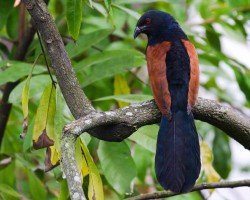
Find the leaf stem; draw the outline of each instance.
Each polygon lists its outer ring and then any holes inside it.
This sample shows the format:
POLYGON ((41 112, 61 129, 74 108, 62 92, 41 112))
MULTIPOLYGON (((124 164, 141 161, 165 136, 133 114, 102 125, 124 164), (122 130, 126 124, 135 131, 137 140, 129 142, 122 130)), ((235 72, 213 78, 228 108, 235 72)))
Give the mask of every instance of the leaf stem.
POLYGON ((49 73, 53 86, 56 87, 56 83, 57 83, 53 78, 51 71, 49 67, 45 52, 43 45, 41 41, 41 38, 38 30, 36 30, 38 37, 40 45, 42 51, 42 55, 43 54, 47 69, 49 73))

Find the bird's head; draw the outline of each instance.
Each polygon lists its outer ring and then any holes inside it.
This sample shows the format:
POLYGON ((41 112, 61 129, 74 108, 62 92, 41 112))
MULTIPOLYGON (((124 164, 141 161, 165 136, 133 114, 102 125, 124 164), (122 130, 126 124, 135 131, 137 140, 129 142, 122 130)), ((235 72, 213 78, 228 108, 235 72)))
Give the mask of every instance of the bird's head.
POLYGON ((160 35, 164 30, 165 32, 174 28, 179 28, 179 26, 175 19, 170 15, 167 13, 161 11, 151 10, 143 14, 138 21, 134 32, 134 38, 136 38, 139 34, 143 33, 147 35, 149 37, 148 38, 152 36, 156 36, 160 35))

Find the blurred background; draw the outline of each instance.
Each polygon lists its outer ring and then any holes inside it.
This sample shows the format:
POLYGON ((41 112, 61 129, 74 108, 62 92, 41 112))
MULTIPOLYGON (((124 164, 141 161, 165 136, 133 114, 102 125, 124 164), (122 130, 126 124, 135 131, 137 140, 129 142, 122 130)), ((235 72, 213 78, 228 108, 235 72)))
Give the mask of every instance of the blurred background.
MULTIPOLYGON (((49 0, 48 6, 62 37, 80 83, 87 96, 98 110, 105 111, 152 99, 152 95, 149 84, 145 59, 146 37, 142 36, 134 41, 133 32, 138 18, 146 11, 154 9, 167 12, 174 16, 197 49, 200 65, 200 97, 211 99, 224 103, 236 109, 248 117, 250 116, 250 0, 140 0, 85 0, 81 1, 59 0, 49 0), (76 21, 80 28, 78 33, 72 30, 74 20, 73 16, 78 16, 76 21), (71 7, 78 4, 78 14, 76 8, 71 7)), ((4 1, 0 0, 0 101, 6 101, 5 88, 8 83, 14 83, 7 100, 12 106, 5 127, 1 126, 0 167, 0 199, 69 199, 66 181, 62 177, 62 169, 58 166, 46 174, 44 170, 45 150, 34 150, 32 143, 32 131, 39 102, 43 91, 50 81, 43 59, 39 59, 38 63, 33 72, 30 84, 29 95, 29 118, 30 124, 27 136, 22 140, 18 137, 22 131, 23 116, 21 105, 22 90, 27 76, 30 72, 33 62, 41 52, 37 35, 26 49, 22 58, 17 56, 18 46, 23 37, 20 33, 28 30, 30 26, 30 18, 23 5, 14 6, 15 0, 4 1)), ((104 187, 105 199, 110 200, 122 199, 143 193, 147 193, 162 189, 156 181, 154 171, 154 159, 158 125, 150 125, 140 129, 126 140, 120 143, 112 143, 101 141, 86 134, 82 135, 79 139, 87 146, 100 173, 104 187)), ((200 138, 203 166, 201 175, 197 182, 215 182, 221 180, 238 180, 250 178, 250 152, 220 130, 204 122, 195 121, 200 138)), ((242 187, 233 189, 219 189, 196 192, 175 197, 169 199, 249 200, 250 192, 249 188, 242 187)), ((64 102, 62 125, 74 120, 64 102)), ((87 191, 88 174, 85 178, 84 187, 87 191)), ((61 129, 57 128, 59 136, 61 129)))

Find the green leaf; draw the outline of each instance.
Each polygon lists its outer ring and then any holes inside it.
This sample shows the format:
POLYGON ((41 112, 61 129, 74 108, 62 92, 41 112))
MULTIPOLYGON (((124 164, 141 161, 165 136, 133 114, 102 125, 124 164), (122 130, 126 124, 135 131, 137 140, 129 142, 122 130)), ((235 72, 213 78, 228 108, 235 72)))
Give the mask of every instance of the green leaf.
POLYGON ((89 181, 88 194, 88 198, 92 200, 104 200, 104 196, 103 189, 102 181, 100 175, 96 166, 87 148, 83 142, 81 142, 81 146, 84 154, 85 159, 86 159, 89 171, 89 181))
POLYGON ((132 55, 134 55, 134 57, 142 62, 144 63, 142 64, 146 64, 145 59, 145 55, 138 51, 134 50, 130 50, 124 49, 126 50, 109 50, 98 53, 90 56, 77 63, 74 67, 75 71, 78 73, 85 68, 89 67, 94 65, 101 64, 108 61, 118 57, 128 57, 132 55))
POLYGON ((77 39, 80 31, 82 16, 82 0, 67 0, 66 3, 66 16, 68 28, 70 34, 73 38, 75 40, 77 39))
MULTIPOLYGON (((115 75, 114 80, 114 95, 123 95, 130 94, 130 89, 127 82, 126 77, 123 75, 115 75)), ((119 107, 124 107, 129 105, 128 103, 121 101, 118 100, 118 103, 119 107)))
POLYGON ((119 143, 116 143, 100 141, 99 146, 97 152, 104 175, 106 178, 108 182, 118 193, 123 194, 130 192, 130 186, 131 182, 136 175, 136 167, 134 162, 131 156, 130 150, 128 146, 124 141, 119 143))
MULTIPOLYGON (((5 167, 0 170, 0 182, 1 184, 5 184, 13 188, 17 187, 16 186, 16 175, 17 174, 13 173, 16 169, 16 162, 12 162, 7 166, 5 167), (9 174, 8 175, 8 176, 5 175, 9 174)), ((2 188, 1 186, 0 188, 2 188)), ((0 193, 1 195, 1 191, 0 193)))
POLYGON ((58 199, 59 200, 65 200, 69 199, 69 193, 67 181, 66 179, 62 179, 60 183, 60 193, 58 199))
POLYGON ((148 126, 144 126, 139 129, 129 137, 130 140, 135 141, 135 142, 151 152, 155 154, 156 150, 156 144, 159 127, 160 126, 154 125, 146 125, 148 126))
POLYGON ((241 90, 245 95, 246 98, 249 103, 250 101, 250 92, 249 94, 250 88, 250 71, 246 70, 245 73, 244 73, 237 68, 233 67, 234 72, 239 86, 241 90))
POLYGON ((12 106, 8 121, 5 131, 6 135, 5 133, 1 144, 1 152, 4 153, 12 155, 15 153, 13 152, 18 152, 22 151, 22 142, 20 139, 20 135, 19 135, 22 131, 22 127, 19 125, 23 123, 22 122, 23 117, 22 112, 20 105, 18 106, 12 106))
POLYGON ((108 13, 110 10, 112 0, 104 0, 105 8, 106 6, 108 13))
POLYGON ((88 0, 91 8, 93 8, 93 1, 92 0, 88 0))
MULTIPOLYGON (((31 76, 29 87, 29 99, 32 99, 37 100, 40 95, 41 97, 41 95, 43 91, 51 80, 49 76, 50 75, 37 75, 32 77, 31 76)), ((10 103, 18 104, 21 102, 22 98, 22 92, 26 81, 23 81, 15 87, 11 93, 9 100, 10 103)))
POLYGON ((214 154, 213 161, 213 165, 216 170, 220 175, 223 179, 226 179, 228 176, 231 170, 232 165, 231 152, 229 141, 230 141, 229 137, 224 133, 220 130, 216 128, 215 131, 215 136, 213 140, 213 156, 214 154))
MULTIPOLYGON (((28 76, 31 70, 33 65, 28 63, 21 62, 8 60, 9 61, 0 61, 0 68, 1 70, 6 67, 7 68, 2 71, 0 71, 0 85, 1 85, 8 82, 14 82, 26 76, 28 76)), ((36 65, 36 67, 33 71, 33 74, 38 74, 48 71, 44 67, 40 65, 36 65)))
POLYGON ((56 149, 60 156, 61 153, 60 142, 60 141, 62 134, 63 127, 65 126, 66 122, 63 116, 64 116, 64 108, 65 104, 61 91, 59 87, 57 87, 56 90, 56 109, 54 117, 54 130, 55 136, 54 134, 55 142, 56 149))
POLYGON ((49 137, 50 138, 51 138, 54 142, 56 138, 55 131, 55 121, 56 105, 56 86, 52 84, 51 88, 51 92, 49 98, 49 103, 48 107, 47 120, 46 131, 49 137))
POLYGON ((4 169, 5 168, 9 165, 10 165, 12 161, 12 157, 6 154, 4 154, 0 153, 0 170, 4 169))
POLYGON ((202 54, 199 54, 199 61, 200 65, 201 63, 205 65, 212 65, 217 67, 219 65, 220 59, 218 57, 210 55, 206 53, 202 54))
POLYGON ((101 3, 93 2, 92 1, 93 8, 100 13, 106 18, 108 17, 108 14, 105 8, 101 3))
POLYGON ((211 11, 208 9, 209 5, 209 1, 200 1, 199 8, 199 12, 201 15, 201 17, 205 19, 211 16, 211 11))
POLYGON ((144 3, 142 4, 146 3, 150 3, 150 4, 154 2, 172 2, 168 0, 119 0, 119 4, 135 4, 139 3, 137 4, 144 3))
POLYGON ((38 149, 40 148, 52 146, 54 143, 54 137, 55 139, 54 132, 54 126, 55 106, 56 106, 55 101, 55 88, 52 83, 46 87, 40 100, 36 115, 35 122, 33 130, 33 138, 32 136, 34 148, 38 149))
POLYGON ((137 175, 139 179, 142 183, 145 183, 145 179, 147 174, 147 172, 150 167, 153 155, 152 153, 139 145, 136 145, 134 150, 134 154, 133 157, 136 165, 137 171, 137 175))
POLYGON ((101 29, 96 31, 95 31, 88 34, 82 35, 79 37, 76 44, 72 42, 67 45, 66 48, 67 51, 70 58, 72 58, 79 55, 85 51, 93 45, 99 42, 104 39, 113 32, 113 29, 101 29))
POLYGON ((23 140, 23 147, 22 149, 25 154, 26 152, 31 150, 32 148, 33 150, 33 145, 32 136, 34 124, 35 118, 32 118, 31 122, 29 122, 29 128, 27 134, 26 134, 24 139, 23 140))
POLYGON ((39 59, 40 56, 38 56, 34 62, 34 63, 30 72, 25 82, 22 92, 22 109, 24 118, 23 125, 23 133, 21 135, 22 139, 27 133, 28 127, 28 112, 29 108, 28 107, 29 93, 29 89, 30 81, 33 71, 38 59, 39 59))
POLYGON ((245 7, 249 6, 249 4, 248 0, 236 0, 238 1, 232 0, 226 0, 226 2, 228 2, 231 7, 239 8, 240 7, 245 7))
POLYGON ((215 32, 214 27, 213 29, 212 25, 208 25, 206 29, 206 36, 210 44, 215 50, 220 51, 221 51, 221 46, 219 36, 219 34, 215 32))
POLYGON ((96 99, 93 101, 102 101, 111 100, 115 100, 128 103, 138 103, 151 100, 153 99, 153 96, 149 95, 137 94, 139 95, 135 94, 131 94, 129 95, 116 95, 108 96, 96 99))
MULTIPOLYGON (((76 67, 75 65, 76 73, 76 74, 80 82, 82 87, 84 87, 98 80, 100 80, 104 78, 111 77, 114 75, 123 73, 135 67, 141 66, 145 64, 145 62, 144 55, 137 51, 129 51, 124 50, 120 54, 118 53, 122 51, 109 51, 95 55, 91 58, 89 58, 85 60, 86 62, 85 67, 80 65, 79 62, 76 67)), ((84 62, 82 60, 81 64, 84 62)))
POLYGON ((33 200, 36 200, 47 199, 47 192, 44 185, 42 183, 34 173, 35 172, 33 172, 28 169, 26 171, 28 176, 28 180, 29 184, 28 183, 30 193, 33 200))
POLYGON ((247 42, 246 33, 246 31, 244 27, 240 21, 238 20, 234 20, 234 24, 230 24, 227 22, 221 22, 222 28, 223 28, 225 33, 224 35, 225 35, 234 39, 244 44, 247 42))
POLYGON ((4 184, 0 184, 0 194, 5 198, 3 199, 10 200, 17 200, 21 199, 21 197, 18 193, 18 192, 14 190, 14 189, 9 186, 4 184))
POLYGON ((0 29, 1 30, 5 24, 7 19, 14 8, 13 9, 14 1, 15 0, 9 0, 7 1, 1 0, 0 3, 0 29))
POLYGON ((139 19, 141 15, 137 12, 133 10, 127 8, 119 5, 117 4, 112 3, 112 7, 118 8, 119 9, 123 11, 133 17, 138 20, 139 19))

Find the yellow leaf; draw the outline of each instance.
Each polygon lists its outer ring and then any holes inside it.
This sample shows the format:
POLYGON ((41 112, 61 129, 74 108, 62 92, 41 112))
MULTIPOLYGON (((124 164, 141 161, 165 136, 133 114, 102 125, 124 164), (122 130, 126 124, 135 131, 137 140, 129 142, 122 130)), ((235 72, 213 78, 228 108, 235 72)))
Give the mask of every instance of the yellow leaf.
POLYGON ((82 160, 82 164, 81 173, 83 176, 84 177, 85 177, 89 174, 89 170, 86 159, 85 158, 82 160))
POLYGON ((59 155, 60 158, 61 156, 61 150, 60 143, 60 139, 62 135, 62 131, 64 126, 66 122, 64 120, 64 104, 63 99, 60 88, 58 86, 56 89, 56 109, 54 117, 54 140, 56 149, 59 155))
POLYGON ((35 149, 37 149, 47 147, 54 145, 54 138, 55 140, 54 131, 54 120, 56 107, 55 102, 55 92, 56 92, 55 88, 51 82, 45 89, 40 100, 35 119, 32 138, 33 140, 33 145, 35 149))
MULTIPOLYGON (((216 171, 212 165, 212 152, 211 150, 205 141, 204 140, 201 144, 201 150, 202 160, 202 164, 207 180, 205 181, 210 182, 218 182, 221 178, 219 174, 216 171)), ((215 190, 211 189, 210 188, 210 193, 211 193, 215 190)))
MULTIPOLYGON (((130 94, 130 89, 128 85, 127 80, 126 81, 125 75, 115 75, 114 80, 114 95, 129 94, 130 94)), ((120 107, 124 107, 129 105, 130 104, 121 101, 117 101, 119 106, 120 107)))
POLYGON ((89 171, 89 181, 88 194, 88 198, 91 200, 103 200, 104 198, 103 187, 101 178, 97 168, 87 148, 83 142, 81 140, 81 145, 85 158, 86 159, 89 171))
POLYGON ((81 147, 80 137, 78 137, 76 141, 76 148, 75 152, 76 158, 76 162, 79 173, 80 171, 81 176, 81 180, 83 181, 83 177, 86 175, 88 175, 88 166, 81 147))
POLYGON ((56 166, 58 165, 59 161, 59 156, 56 150, 56 148, 54 144, 53 146, 47 147, 45 162, 45 172, 46 172, 52 169, 56 166))
POLYGON ((29 92, 29 88, 30 78, 29 75, 25 82, 22 92, 22 107, 24 118, 27 118, 28 116, 28 104, 29 92))
POLYGON ((59 160, 58 153, 57 153, 55 145, 49 147, 51 150, 51 163, 54 167, 58 162, 59 160))
POLYGON ((45 170, 48 171, 54 168, 58 163, 61 156, 60 140, 62 131, 64 125, 63 116, 63 102, 60 89, 59 87, 55 88, 56 87, 52 87, 51 96, 49 104, 48 113, 48 122, 46 126, 46 129, 49 137, 54 141, 54 145, 49 147, 49 152, 47 149, 45 164, 45 170))
POLYGON ((33 71, 38 59, 39 59, 40 55, 39 55, 34 62, 31 70, 25 82, 22 92, 22 109, 24 118, 23 125, 23 133, 21 134, 21 138, 24 138, 27 133, 28 127, 28 105, 29 93, 29 89, 30 81, 33 71))
POLYGON ((56 88, 52 83, 52 86, 49 98, 48 110, 47 115, 47 119, 46 130, 48 137, 54 141, 55 141, 56 138, 55 133, 54 122, 56 110, 56 88))

